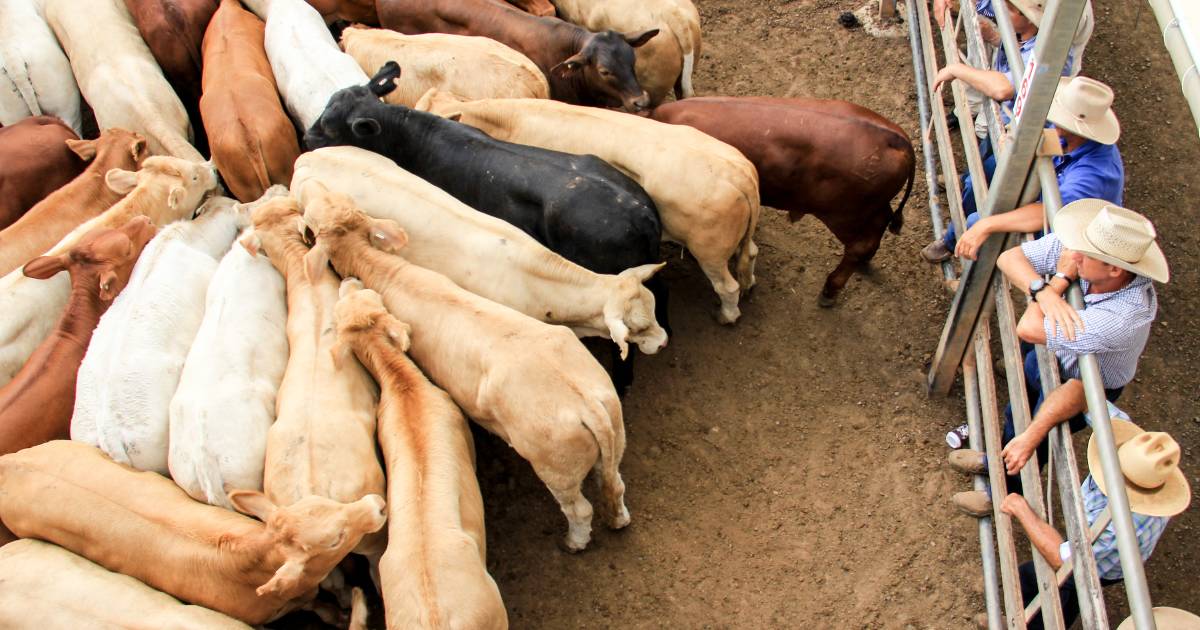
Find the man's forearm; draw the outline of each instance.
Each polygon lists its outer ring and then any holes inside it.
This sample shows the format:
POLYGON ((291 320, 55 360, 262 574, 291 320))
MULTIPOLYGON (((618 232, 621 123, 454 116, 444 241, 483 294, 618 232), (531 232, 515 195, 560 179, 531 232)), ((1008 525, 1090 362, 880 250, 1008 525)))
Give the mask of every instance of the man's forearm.
POLYGON ((1002 232, 1012 232, 1023 233, 1040 231, 1044 224, 1044 205, 1040 202, 1035 202, 1010 211, 994 215, 981 219, 978 224, 986 225, 986 229, 989 233, 1002 232))
POLYGON ((1059 550, 1064 540, 1057 530, 1037 516, 1026 503, 1024 508, 1016 512, 1016 516, 1030 541, 1045 559, 1052 569, 1056 570, 1061 567, 1062 563, 1059 550))
POLYGON ((1044 438, 1052 428, 1064 422, 1086 410, 1086 398, 1082 382, 1078 379, 1069 379, 1046 396, 1026 431, 1044 438))

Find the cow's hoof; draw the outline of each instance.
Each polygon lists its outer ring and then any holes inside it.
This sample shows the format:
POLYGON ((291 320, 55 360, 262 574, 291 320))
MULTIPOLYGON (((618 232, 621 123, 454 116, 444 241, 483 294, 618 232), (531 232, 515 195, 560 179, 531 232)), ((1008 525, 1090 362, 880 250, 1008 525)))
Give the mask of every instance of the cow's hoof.
POLYGON ((732 313, 728 313, 724 310, 717 310, 715 317, 719 324, 726 325, 734 325, 740 317, 740 310, 735 308, 732 313))
POLYGON ((610 529, 619 530, 628 526, 631 522, 631 517, 626 507, 622 505, 619 512, 615 517, 610 519, 608 525, 610 529))
POLYGON ((557 545, 560 550, 573 555, 581 552, 585 550, 589 541, 586 540, 581 543, 572 541, 569 536, 558 540, 557 545))
POLYGON ((822 308, 833 308, 836 304, 836 296, 831 297, 823 294, 818 297, 818 305, 822 308))

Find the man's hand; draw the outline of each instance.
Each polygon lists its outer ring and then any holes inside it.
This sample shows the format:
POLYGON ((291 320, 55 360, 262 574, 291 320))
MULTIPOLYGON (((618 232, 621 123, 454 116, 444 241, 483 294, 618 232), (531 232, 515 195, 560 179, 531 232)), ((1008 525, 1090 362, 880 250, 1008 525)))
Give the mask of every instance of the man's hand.
POLYGON ((1078 279, 1079 273, 1077 260, 1075 256, 1075 252, 1064 247, 1057 263, 1057 271, 1062 273, 1073 281, 1078 279))
MULTIPOLYGON (((1016 475, 1025 465, 1035 450, 1039 441, 1027 431, 1013 438, 1002 450, 1002 455, 1008 475, 1016 475)), ((1012 497, 1021 495, 1008 495, 1012 497)))
POLYGON ((1006 495, 1001 505, 1002 512, 1011 516, 1019 518, 1024 513, 1030 511, 1029 505, 1021 494, 1011 493, 1006 495))
POLYGON ((985 42, 994 47, 1000 46, 1001 40, 999 33, 991 22, 987 19, 981 16, 978 21, 981 35, 985 42))
POLYGON ((1080 315, 1063 297, 1051 290, 1043 290, 1036 293, 1035 300, 1042 310, 1044 316, 1050 323, 1050 330, 1053 335, 1059 326, 1068 340, 1074 341, 1077 333, 1084 331, 1084 324, 1080 315))
POLYGON ((940 28, 944 27, 949 5, 948 0, 933 0, 932 6, 933 16, 940 28))
POLYGON ((966 230, 958 239, 954 254, 959 257, 974 260, 977 258, 978 251, 986 240, 990 233, 982 224, 982 220, 966 230))
POLYGON ((963 64, 953 63, 940 69, 936 75, 933 88, 936 91, 940 90, 942 86, 945 82, 953 80, 957 78, 956 70, 958 66, 963 64))

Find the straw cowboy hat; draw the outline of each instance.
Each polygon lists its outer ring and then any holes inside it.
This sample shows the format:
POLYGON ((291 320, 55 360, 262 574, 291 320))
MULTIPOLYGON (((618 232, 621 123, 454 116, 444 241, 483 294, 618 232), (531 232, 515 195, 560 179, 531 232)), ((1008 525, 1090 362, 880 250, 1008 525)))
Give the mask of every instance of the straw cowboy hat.
POLYGON ((1061 78, 1046 118, 1057 127, 1103 144, 1110 145, 1116 142, 1121 134, 1118 120, 1111 108, 1113 100, 1113 91, 1108 85, 1087 77, 1078 76, 1071 78, 1061 78))
POLYGON ((1053 229, 1065 247, 1139 275, 1164 283, 1169 281, 1169 270, 1163 252, 1155 241, 1156 232, 1152 223, 1139 213, 1109 203, 1100 199, 1082 199, 1066 205, 1054 216, 1053 229))
MULTIPOLYGON (((1179 467, 1180 448, 1173 438, 1162 432, 1146 432, 1131 422, 1112 420, 1111 425, 1131 511, 1148 516, 1173 516, 1186 509, 1191 499, 1189 483, 1179 467)), ((1107 495, 1106 484, 1099 459, 1099 451, 1094 432, 1089 440, 1087 453, 1090 472, 1099 489, 1107 495)))
MULTIPOLYGON (((1165 607, 1154 607, 1152 611, 1156 627, 1160 630, 1200 630, 1200 616, 1191 613, 1177 608, 1165 607)), ((1123 621, 1116 630, 1134 630, 1135 625, 1132 616, 1123 621)))

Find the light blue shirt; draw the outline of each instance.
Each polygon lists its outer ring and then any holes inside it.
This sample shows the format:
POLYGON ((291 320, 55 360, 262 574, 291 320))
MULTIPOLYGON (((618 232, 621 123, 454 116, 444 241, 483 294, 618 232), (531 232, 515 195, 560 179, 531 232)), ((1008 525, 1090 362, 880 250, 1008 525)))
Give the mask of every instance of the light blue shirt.
MULTIPOLYGON (((1014 97, 1002 103, 1001 112, 1002 124, 1007 124, 1010 120, 1009 112, 1013 107, 1019 84, 1003 46, 999 46, 994 70, 1006 74, 1013 87, 1014 97)), ((1036 44, 1037 36, 1020 43, 1021 68, 1023 69, 1027 66, 1036 44)), ((1061 76, 1070 76, 1074 52, 1069 50, 1061 76)))
MULTIPOLYGON (((1084 294, 1085 307, 1080 313, 1085 329, 1076 333, 1074 341, 1067 339, 1061 326, 1050 329, 1049 320, 1044 321, 1047 350, 1053 350, 1061 363, 1063 377, 1079 378, 1078 355, 1091 354, 1097 358, 1104 387, 1111 390, 1126 385, 1134 376, 1140 356, 1147 342, 1157 311, 1156 293, 1152 282, 1148 277, 1136 275, 1131 282, 1119 290, 1106 293, 1088 294, 1089 283, 1085 280, 1079 281, 1084 294)), ((1064 248, 1057 235, 1049 234, 1039 239, 1021 244, 1022 251, 1037 273, 1047 275, 1056 272, 1058 260, 1064 248)))
MULTIPOLYGON (((1109 580, 1122 580, 1123 576, 1114 527, 1111 521, 1092 545, 1092 550, 1095 557, 1099 577, 1109 580)), ((1169 517, 1157 517, 1131 513, 1142 561, 1148 560, 1162 535, 1169 520, 1169 517)), ((1089 526, 1094 524, 1108 506, 1107 498, 1089 474, 1081 486, 1082 499, 1089 526)), ((1071 557, 1070 541, 1064 541, 1059 550, 1060 557, 1064 562, 1071 557)))

